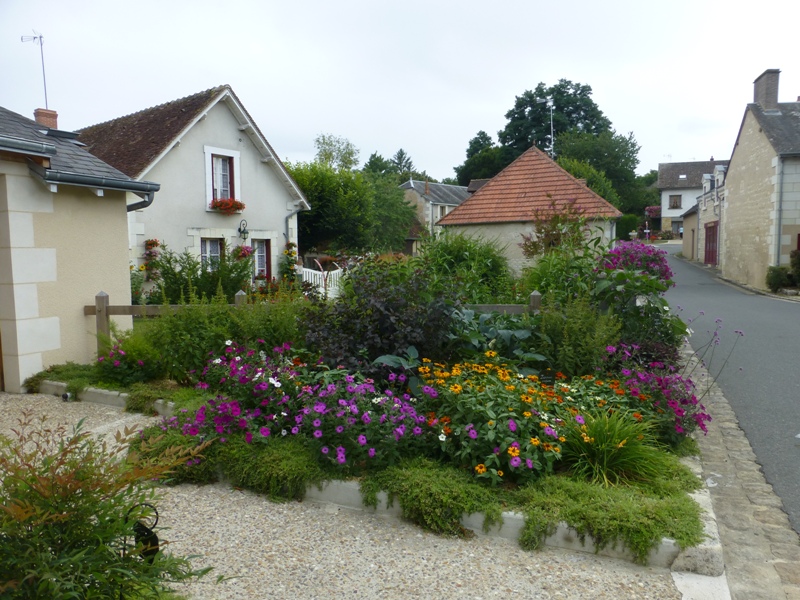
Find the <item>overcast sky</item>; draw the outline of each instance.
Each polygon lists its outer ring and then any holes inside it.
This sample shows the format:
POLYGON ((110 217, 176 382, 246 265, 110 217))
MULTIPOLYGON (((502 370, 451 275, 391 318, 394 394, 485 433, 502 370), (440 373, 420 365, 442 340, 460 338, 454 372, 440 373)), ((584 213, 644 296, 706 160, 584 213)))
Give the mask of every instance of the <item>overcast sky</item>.
POLYGON ((347 138, 359 149, 362 164, 375 151, 387 158, 403 147, 417 168, 438 179, 454 176, 453 168, 463 162, 469 140, 481 129, 496 139, 517 96, 543 82, 548 87, 562 78, 591 86, 594 100, 620 134, 632 132, 641 146, 639 174, 657 168, 659 163, 729 158, 746 104, 753 99, 752 81, 766 69, 781 68, 779 101, 795 101, 800 94, 797 27, 800 1, 776 0, 763 5, 703 0, 614 0, 528 1, 308 0, 0 0, 0 106, 32 118, 33 109, 45 106, 40 48, 20 36, 43 35, 48 105, 59 113, 59 128, 73 130, 229 83, 282 160, 312 161, 315 137, 323 132, 347 138))

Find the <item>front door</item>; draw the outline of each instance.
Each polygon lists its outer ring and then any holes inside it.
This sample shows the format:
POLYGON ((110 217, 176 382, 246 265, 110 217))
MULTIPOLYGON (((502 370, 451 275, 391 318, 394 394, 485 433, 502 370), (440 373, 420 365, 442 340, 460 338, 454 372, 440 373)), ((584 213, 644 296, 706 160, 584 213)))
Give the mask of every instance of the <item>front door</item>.
POLYGON ((716 266, 718 263, 718 239, 719 221, 708 223, 705 224, 705 247, 704 264, 716 266))

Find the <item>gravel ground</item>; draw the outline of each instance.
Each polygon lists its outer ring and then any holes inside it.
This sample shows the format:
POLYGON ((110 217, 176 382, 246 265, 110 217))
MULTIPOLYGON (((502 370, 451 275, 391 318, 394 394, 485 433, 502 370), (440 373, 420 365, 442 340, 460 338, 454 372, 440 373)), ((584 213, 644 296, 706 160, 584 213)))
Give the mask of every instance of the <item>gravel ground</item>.
MULTIPOLYGON (((165 489, 159 506, 161 537, 169 541, 173 553, 201 555, 192 562, 196 567, 213 566, 212 575, 178 590, 194 600, 281 598, 343 598, 360 599, 383 598, 498 598, 512 595, 536 600, 575 599, 636 599, 679 600, 682 596, 674 584, 669 569, 643 567, 608 558, 550 548, 532 553, 522 551, 515 542, 479 536, 469 540, 438 537, 395 519, 311 502, 276 504, 250 492, 235 490, 225 483, 199 487, 187 484, 165 489), (216 585, 217 574, 231 579, 216 585)), ((15 395, 0 393, 0 433, 8 434, 25 408, 71 426, 84 416, 87 430, 109 434, 125 426, 142 426, 157 419, 123 413, 119 409, 90 403, 65 403, 51 395, 15 395)))

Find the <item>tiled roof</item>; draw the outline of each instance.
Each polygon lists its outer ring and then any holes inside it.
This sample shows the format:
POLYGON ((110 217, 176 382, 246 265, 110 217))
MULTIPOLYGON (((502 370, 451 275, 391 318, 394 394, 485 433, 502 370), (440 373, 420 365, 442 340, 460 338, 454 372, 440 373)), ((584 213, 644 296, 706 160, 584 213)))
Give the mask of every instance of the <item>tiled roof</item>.
POLYGON ((231 89, 227 86, 218 86, 190 96, 153 107, 125 116, 79 130, 79 140, 87 145, 88 149, 94 154, 131 177, 139 177, 146 168, 221 94, 231 89))
POLYGON ((622 213, 555 163, 551 158, 533 146, 479 189, 461 205, 436 223, 441 226, 515 222, 529 222, 536 216, 546 216, 554 210, 559 211, 570 205, 587 218, 619 218, 622 213))
POLYGON ((426 200, 434 204, 442 204, 455 206, 459 205, 466 200, 469 195, 466 187, 446 184, 432 183, 424 181, 414 180, 409 180, 399 186, 405 190, 413 189, 426 200))
POLYGON ((727 160, 710 160, 708 161, 680 162, 676 163, 660 163, 658 170, 658 178, 656 186, 659 190, 694 188, 703 188, 703 174, 710 174, 714 172, 714 167, 718 165, 727 166, 730 162, 727 160))
POLYGON ((763 110, 759 104, 751 104, 747 107, 752 111, 770 143, 778 155, 800 155, 800 101, 791 103, 778 103, 777 110, 763 110))
POLYGON ((12 137, 21 140, 51 145, 55 150, 54 154, 47 153, 50 159, 50 170, 55 172, 70 173, 108 179, 122 182, 131 181, 128 176, 91 154, 75 140, 73 135, 55 130, 51 130, 48 136, 48 128, 31 119, 0 107, 0 135, 12 137))

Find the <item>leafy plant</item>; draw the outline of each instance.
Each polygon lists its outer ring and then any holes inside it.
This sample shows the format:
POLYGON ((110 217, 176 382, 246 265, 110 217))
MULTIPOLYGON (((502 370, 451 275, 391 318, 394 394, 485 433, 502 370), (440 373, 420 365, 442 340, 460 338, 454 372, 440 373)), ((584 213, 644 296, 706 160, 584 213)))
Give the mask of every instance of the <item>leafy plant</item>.
POLYGON ((117 384, 123 387, 160 378, 164 375, 165 369, 159 353, 143 335, 132 330, 121 334, 116 334, 111 347, 107 354, 99 356, 95 365, 99 379, 107 383, 117 384))
POLYGON ((342 294, 333 302, 314 302, 304 318, 306 330, 305 342, 308 347, 320 353, 326 363, 369 371, 369 364, 379 356, 386 354, 399 354, 412 345, 424 354, 438 356, 443 352, 455 300, 454 291, 434 290, 427 273, 406 260, 372 258, 365 261, 349 271, 342 285, 342 294))
POLYGON ((446 231, 438 236, 426 238, 421 246, 421 265, 427 276, 433 281, 433 285, 439 287, 444 283, 457 289, 460 301, 466 303, 491 303, 501 301, 509 296, 512 291, 512 279, 508 261, 499 242, 446 231))
POLYGON ((567 426, 573 430, 562 446, 564 465, 574 477, 607 487, 636 480, 653 480, 663 469, 667 456, 658 446, 652 423, 643 421, 641 415, 636 418, 629 413, 621 411, 605 412, 596 415, 590 414, 579 416, 567 426))
POLYGON ((602 366, 607 355, 606 348, 614 345, 618 342, 621 323, 614 315, 602 314, 584 297, 567 300, 561 307, 549 297, 545 297, 541 319, 541 332, 543 336, 542 353, 549 357, 552 365, 570 375, 581 375, 595 372, 598 367, 602 366))
POLYGON ((50 427, 43 417, 38 423, 26 410, 11 440, 0 443, 0 560, 0 590, 6 598, 114 598, 123 593, 155 594, 169 589, 169 584, 203 576, 209 569, 193 570, 188 559, 159 552, 150 560, 143 559, 144 545, 135 542, 133 523, 143 517, 147 505, 158 501, 151 481, 168 473, 170 469, 192 457, 192 453, 169 449, 156 461, 143 460, 136 452, 125 456, 133 432, 118 434, 113 445, 93 438, 78 426, 70 435, 63 425, 50 427))

